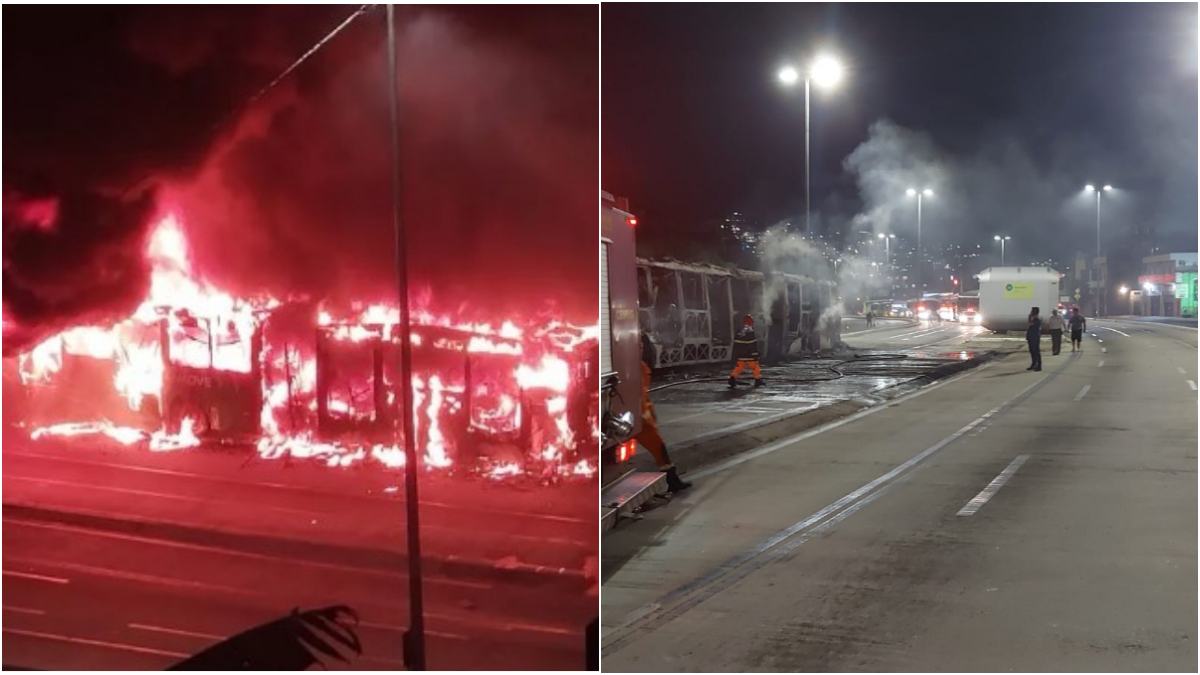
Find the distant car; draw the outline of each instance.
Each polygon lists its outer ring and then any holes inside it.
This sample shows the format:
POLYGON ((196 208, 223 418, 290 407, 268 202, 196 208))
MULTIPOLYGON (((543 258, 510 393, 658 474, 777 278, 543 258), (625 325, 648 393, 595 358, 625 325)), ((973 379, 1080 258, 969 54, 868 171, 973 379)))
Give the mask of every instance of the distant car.
POLYGON ((981 325, 982 321, 982 316, 975 308, 969 308, 960 314, 960 322, 964 324, 977 325, 981 325))

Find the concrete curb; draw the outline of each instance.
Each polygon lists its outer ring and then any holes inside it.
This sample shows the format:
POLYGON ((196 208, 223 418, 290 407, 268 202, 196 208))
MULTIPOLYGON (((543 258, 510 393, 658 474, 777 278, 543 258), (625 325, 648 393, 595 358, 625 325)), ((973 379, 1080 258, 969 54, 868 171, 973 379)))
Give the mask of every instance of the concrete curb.
MULTIPOLYGON (((669 447, 673 461, 682 472, 698 469, 786 437, 795 435, 819 426, 836 421, 864 409, 882 404, 899 396, 1013 353, 1009 351, 990 350, 970 359, 940 366, 906 381, 872 392, 868 396, 842 400, 781 418, 769 419, 758 425, 714 438, 703 438, 669 447)), ((646 453, 638 453, 633 461, 638 470, 656 471, 652 458, 646 453)))
MULTIPOLYGON (((52 523, 181 543, 212 547, 363 569, 406 574, 408 559, 406 552, 385 549, 306 541, 292 538, 186 525, 177 523, 111 516, 98 513, 3 503, 3 518, 36 522, 52 523)), ((533 585, 561 584, 563 588, 585 592, 588 582, 583 570, 535 565, 507 559, 495 560, 434 554, 423 552, 423 569, 427 575, 462 580, 500 581, 533 585)))

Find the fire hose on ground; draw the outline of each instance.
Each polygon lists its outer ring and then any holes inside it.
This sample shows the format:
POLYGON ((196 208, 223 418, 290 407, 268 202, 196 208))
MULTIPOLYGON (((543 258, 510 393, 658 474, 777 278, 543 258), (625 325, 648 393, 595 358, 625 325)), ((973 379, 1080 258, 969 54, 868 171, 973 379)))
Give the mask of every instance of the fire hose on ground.
MULTIPOLYGON (((908 354, 877 354, 866 356, 859 356, 819 367, 820 370, 827 370, 833 373, 833 377, 812 377, 808 378, 794 377, 771 377, 769 371, 763 371, 764 379, 768 379, 772 382, 811 383, 835 381, 856 373, 846 373, 848 365, 873 361, 898 361, 912 359, 908 354)), ((683 385, 711 382, 728 382, 729 375, 715 377, 698 377, 660 384, 649 388, 650 392, 683 385)), ((920 375, 921 368, 907 368, 872 371, 871 375, 920 375)))

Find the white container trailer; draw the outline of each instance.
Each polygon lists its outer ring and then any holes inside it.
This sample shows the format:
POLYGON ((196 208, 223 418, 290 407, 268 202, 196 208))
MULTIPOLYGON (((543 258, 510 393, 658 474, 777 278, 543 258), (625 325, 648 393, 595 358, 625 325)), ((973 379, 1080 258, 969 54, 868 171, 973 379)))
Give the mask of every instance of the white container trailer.
POLYGON ((1025 330, 1029 313, 1032 307, 1039 307, 1043 322, 1057 306, 1059 299, 1061 273, 1049 267, 991 267, 975 275, 979 282, 979 313, 982 317, 980 324, 993 331, 1006 331, 1025 330))

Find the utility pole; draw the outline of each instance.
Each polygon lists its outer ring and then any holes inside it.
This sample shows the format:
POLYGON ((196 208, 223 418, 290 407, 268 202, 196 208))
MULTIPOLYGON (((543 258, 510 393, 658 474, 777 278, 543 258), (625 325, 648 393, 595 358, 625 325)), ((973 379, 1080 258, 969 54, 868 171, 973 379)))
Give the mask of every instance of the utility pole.
POLYGON ((400 381, 403 391, 400 414, 405 457, 405 490, 410 626, 404 634, 403 655, 406 668, 421 671, 426 670, 425 633, 423 603, 422 565, 419 518, 418 478, 420 467, 414 430, 414 393, 412 381, 412 355, 408 284, 407 255, 402 207, 402 172, 399 127, 399 109, 394 6, 389 3, 386 8, 388 69, 390 100, 389 114, 392 168, 392 202, 398 300, 398 337, 400 344, 400 381))

